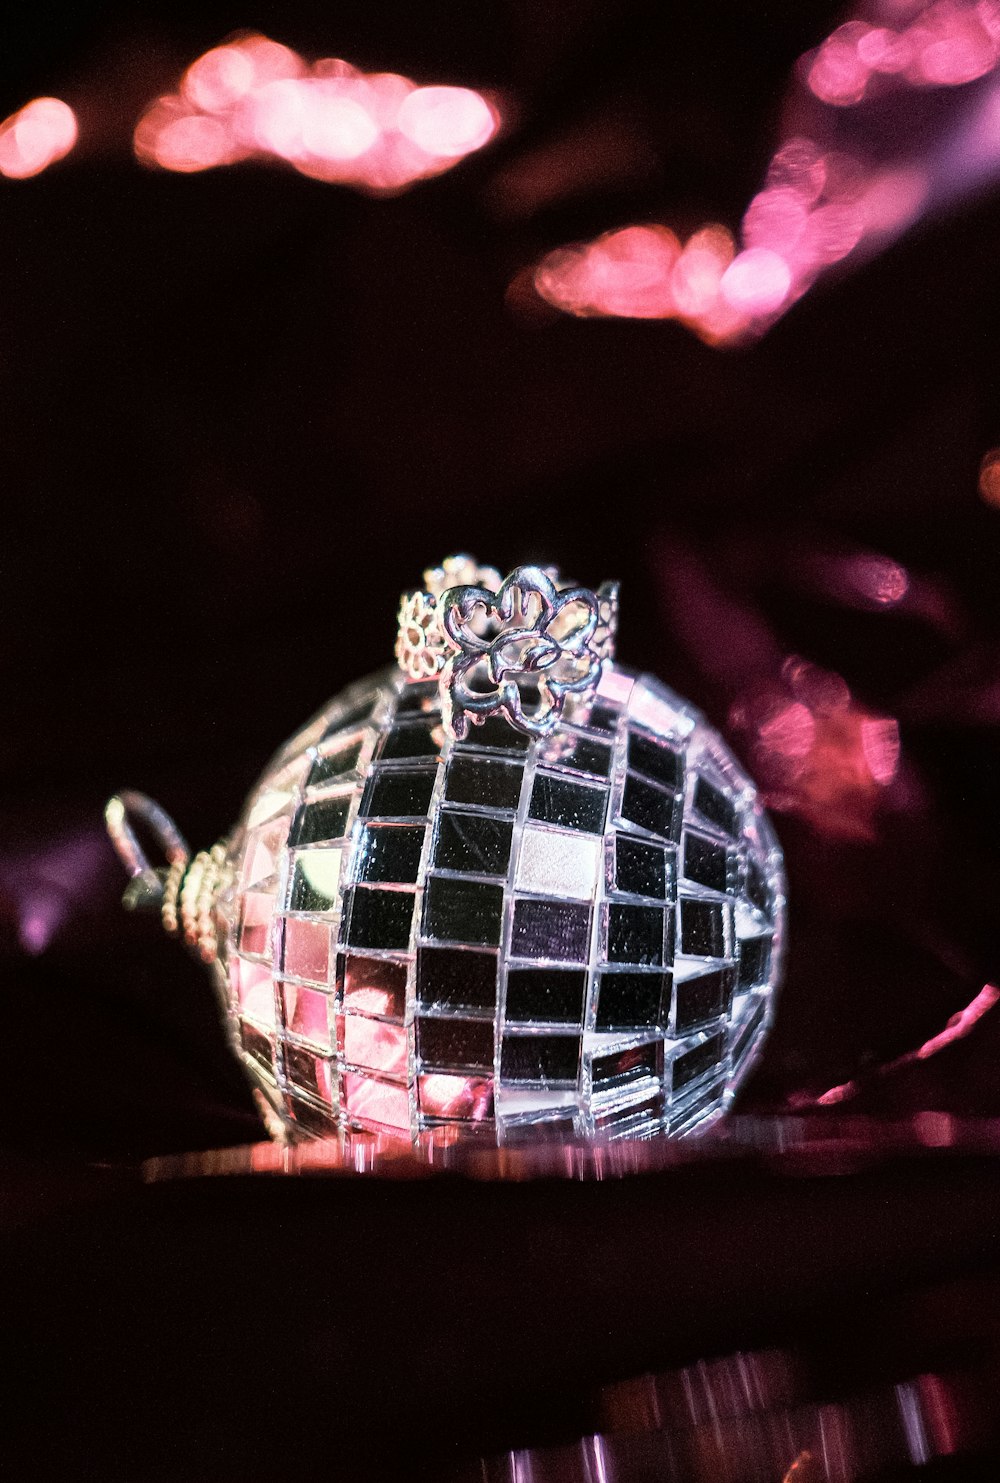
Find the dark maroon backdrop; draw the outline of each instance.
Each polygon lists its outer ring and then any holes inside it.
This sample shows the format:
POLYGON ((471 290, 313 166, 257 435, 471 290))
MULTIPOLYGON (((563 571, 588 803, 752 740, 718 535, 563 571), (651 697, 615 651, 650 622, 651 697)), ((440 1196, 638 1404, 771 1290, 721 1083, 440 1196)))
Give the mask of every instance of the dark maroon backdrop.
MULTIPOLYGON (((532 307, 508 285, 549 247, 632 220, 737 223, 772 150, 791 64, 835 24, 837 7, 786 0, 765 7, 508 1, 410 6, 350 3, 156 8, 78 4, 66 19, 32 8, 0 62, 0 112, 49 91, 92 110, 97 142, 40 178, 0 191, 0 487, 3 493, 0 895, 9 1243, 25 1455, 80 1477, 250 1477, 254 1467, 317 1470, 331 1427, 314 1409, 337 1368, 359 1366, 339 1416, 356 1460, 408 1381, 411 1354, 428 1366, 400 1412, 472 1448, 576 1427, 577 1381, 507 1399, 505 1429, 475 1406, 434 1412, 435 1377, 480 1364, 487 1394, 496 1362, 481 1326, 462 1323, 428 1356, 379 1284, 417 1259, 413 1313, 452 1281, 454 1224, 506 1218, 492 1204, 378 1186, 347 1198, 331 1188, 179 1188, 150 1197, 117 1192, 117 1176, 141 1156, 248 1140, 260 1134, 248 1095, 226 1054, 203 974, 145 923, 120 915, 121 873, 101 833, 102 802, 123 783, 152 792, 199 846, 224 831, 270 750, 329 695, 390 656, 396 594, 449 549, 466 548, 499 565, 549 558, 585 580, 624 579, 620 657, 657 674, 699 703, 749 756, 734 710, 777 684, 781 657, 795 654, 844 677, 859 708, 900 722, 902 770, 855 831, 791 799, 777 816, 791 878, 791 952, 779 1024, 746 1106, 776 1110, 862 1075, 858 1111, 1000 1113, 997 1028, 989 1021, 932 1065, 880 1079, 871 1072, 934 1034, 997 973, 999 514, 976 495, 979 458, 999 440, 1000 193, 920 226, 874 262, 819 286, 754 347, 719 352, 673 324, 579 321, 532 307), (254 165, 187 178, 140 169, 121 146, 127 121, 195 55, 236 27, 252 26, 311 54, 496 90, 509 125, 494 145, 439 179, 384 201, 254 165), (524 181, 553 143, 618 132, 641 162, 594 183, 523 209, 524 181), (318 1343, 327 1250, 382 1294, 335 1357, 318 1343), (913 599, 889 611, 843 601, 829 564, 861 550, 891 558, 908 572, 913 599), (268 1352, 255 1411, 247 1346, 265 1331, 290 1338, 290 1357, 268 1352), (217 1245, 249 1228, 259 1240, 234 1240, 241 1280, 221 1284, 217 1245), (163 1397, 171 1440, 162 1457, 147 1428, 163 1397), (410 1245, 406 1225, 419 1217, 452 1234, 410 1245), (42 1401, 68 1420, 43 1428, 29 1420, 42 1401), (298 1221, 313 1231, 303 1258, 289 1256, 298 1221), (207 1382, 221 1370, 232 1377, 216 1406, 207 1382)), ((614 1350, 616 1374, 758 1339, 765 1249, 815 1241, 816 1264, 783 1311, 794 1324, 824 1273, 823 1225, 775 1218, 763 1184, 739 1208, 751 1254, 729 1251, 729 1286, 758 1296, 720 1312, 694 1236, 682 1234, 685 1284, 704 1283, 705 1324, 687 1316, 682 1341, 614 1350)), ((670 1247, 672 1195, 658 1189, 641 1221, 624 1193, 599 1192, 631 1241, 670 1247)), ((907 1274, 907 1231, 942 1218, 943 1175, 925 1169, 898 1230, 893 1270, 907 1274)), ((573 1248, 574 1198, 553 1186, 538 1197, 573 1248)), ((530 1225, 501 1282, 523 1293, 533 1282, 530 1225)), ((719 1190, 695 1192, 718 1221, 728 1219, 719 1190)), ((871 1181, 870 1226, 893 1196, 871 1181)), ((857 1291, 886 1279, 884 1248, 857 1291)))

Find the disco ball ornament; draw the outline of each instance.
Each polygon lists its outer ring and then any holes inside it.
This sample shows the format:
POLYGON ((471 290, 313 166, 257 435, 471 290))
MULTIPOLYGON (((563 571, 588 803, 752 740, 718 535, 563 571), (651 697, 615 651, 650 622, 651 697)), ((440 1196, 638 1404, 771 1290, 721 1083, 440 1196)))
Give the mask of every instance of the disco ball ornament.
POLYGON ((362 1129, 432 1140, 466 1131, 501 1143, 553 1135, 578 1138, 677 1135, 704 1129, 729 1107, 770 1029, 782 954, 785 890, 781 851, 752 782, 701 714, 655 679, 612 662, 618 589, 569 587, 552 568, 520 567, 506 579, 466 558, 452 558, 401 601, 396 665, 348 688, 287 743, 261 776, 230 839, 193 859, 171 821, 142 795, 124 794, 109 803, 109 827, 135 878, 126 896, 151 906, 211 965, 232 1045, 279 1135, 298 1140, 362 1129), (130 825, 137 811, 166 848, 168 868, 152 870, 130 825))

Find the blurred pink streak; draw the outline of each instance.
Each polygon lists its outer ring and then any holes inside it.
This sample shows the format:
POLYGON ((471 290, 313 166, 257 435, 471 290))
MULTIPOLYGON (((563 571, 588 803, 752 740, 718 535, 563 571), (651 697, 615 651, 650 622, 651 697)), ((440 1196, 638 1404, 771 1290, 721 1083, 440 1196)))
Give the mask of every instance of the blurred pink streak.
MULTIPOLYGON (((968 1036, 979 1022, 1000 1000, 1000 989, 987 983, 966 1006, 948 1019, 945 1028, 916 1048, 878 1068, 877 1077, 883 1078, 903 1068, 928 1059, 968 1036)), ((831 1088, 816 1098, 817 1105, 825 1106, 836 1105, 849 1100, 858 1095, 862 1088, 858 1081, 851 1081, 831 1088)), ((939 1143, 945 1141, 938 1132, 935 1136, 933 1124, 929 1130, 939 1143)), ((927 1119, 933 1116, 930 1111, 920 1114, 927 1119)))
POLYGON ((917 1059, 925 1059, 939 1051, 949 1044, 968 1035, 978 1020, 993 1007, 1000 997, 1000 991, 992 985, 986 985, 974 999, 962 1010, 949 1019, 944 1030, 921 1045, 914 1053, 917 1059))
POLYGON ((919 155, 906 153, 914 119, 927 111, 919 96, 943 88, 959 90, 995 71, 1000 61, 1000 0, 864 0, 855 15, 799 61, 786 112, 784 136, 770 163, 762 189, 747 206, 737 244, 722 225, 708 225, 682 246, 667 227, 648 224, 626 227, 548 254, 535 269, 535 291, 558 309, 575 315, 678 319, 708 343, 726 343, 761 334, 836 262, 878 251, 920 217, 995 176, 1000 162, 1000 87, 992 81, 970 107, 960 101, 933 126, 932 145, 919 155), (637 233, 677 244, 673 254, 631 251, 637 233), (715 247, 703 258, 706 242, 715 247))
POLYGON ((491 140, 499 125, 499 112, 478 92, 462 87, 420 86, 394 73, 365 74, 339 59, 323 59, 309 66, 295 52, 259 34, 242 35, 202 55, 186 70, 177 92, 155 99, 140 120, 133 135, 136 155, 146 164, 185 174, 249 159, 281 159, 308 176, 375 192, 394 192, 446 170, 491 140))
POLYGON ((12 179, 24 179, 37 175, 70 152, 77 141, 78 133, 76 117, 67 104, 53 97, 41 97, 31 101, 0 124, 0 174, 12 179))

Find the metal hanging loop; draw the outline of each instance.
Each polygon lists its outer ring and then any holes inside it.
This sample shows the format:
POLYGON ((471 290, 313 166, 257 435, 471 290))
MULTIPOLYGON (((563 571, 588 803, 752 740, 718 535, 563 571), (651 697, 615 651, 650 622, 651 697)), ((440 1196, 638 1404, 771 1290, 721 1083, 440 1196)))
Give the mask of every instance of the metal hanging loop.
POLYGON ((170 816, 149 796, 134 790, 124 790, 110 799, 105 808, 105 822, 110 839, 131 878, 123 897, 123 903, 129 910, 162 910, 166 883, 180 882, 191 856, 190 848, 170 816), (162 848, 167 862, 166 867, 154 867, 142 847, 131 820, 139 821, 162 848))
POLYGON ((143 793, 133 790, 125 790, 108 800, 105 809, 105 820, 110 839, 132 878, 153 869, 130 822, 130 814, 140 820, 163 848, 169 866, 179 859, 190 859, 190 848, 172 819, 160 805, 143 793))
POLYGON ((127 909, 158 911, 165 931, 172 936, 182 935, 187 945, 207 964, 215 960, 218 950, 215 904, 217 895, 228 876, 224 841, 194 855, 170 816, 153 800, 139 791, 127 790, 110 798, 105 808, 105 820, 110 839, 131 877, 122 900, 127 909), (139 821, 162 848, 167 863, 154 868, 140 843, 131 820, 139 821))

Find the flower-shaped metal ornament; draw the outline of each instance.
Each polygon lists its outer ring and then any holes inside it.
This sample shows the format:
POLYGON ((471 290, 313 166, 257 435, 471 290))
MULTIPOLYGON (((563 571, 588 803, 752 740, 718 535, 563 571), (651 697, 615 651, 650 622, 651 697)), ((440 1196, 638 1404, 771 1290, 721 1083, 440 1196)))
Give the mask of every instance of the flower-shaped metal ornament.
POLYGON ((434 601, 427 592, 416 591, 402 596, 398 617, 398 630, 395 651, 397 662, 408 678, 415 681, 431 679, 440 674, 442 667, 440 612, 434 601))
POLYGON ((560 591, 551 577, 539 567, 521 566, 510 574, 495 592, 476 585, 455 586, 444 593, 440 603, 441 623, 446 643, 453 648, 441 671, 443 725, 456 740, 467 737, 470 721, 480 724, 487 716, 501 714, 520 731, 537 736, 548 735, 560 721, 567 694, 594 694, 609 657, 610 641, 602 652, 595 640, 601 620, 601 596, 581 586, 560 591))

